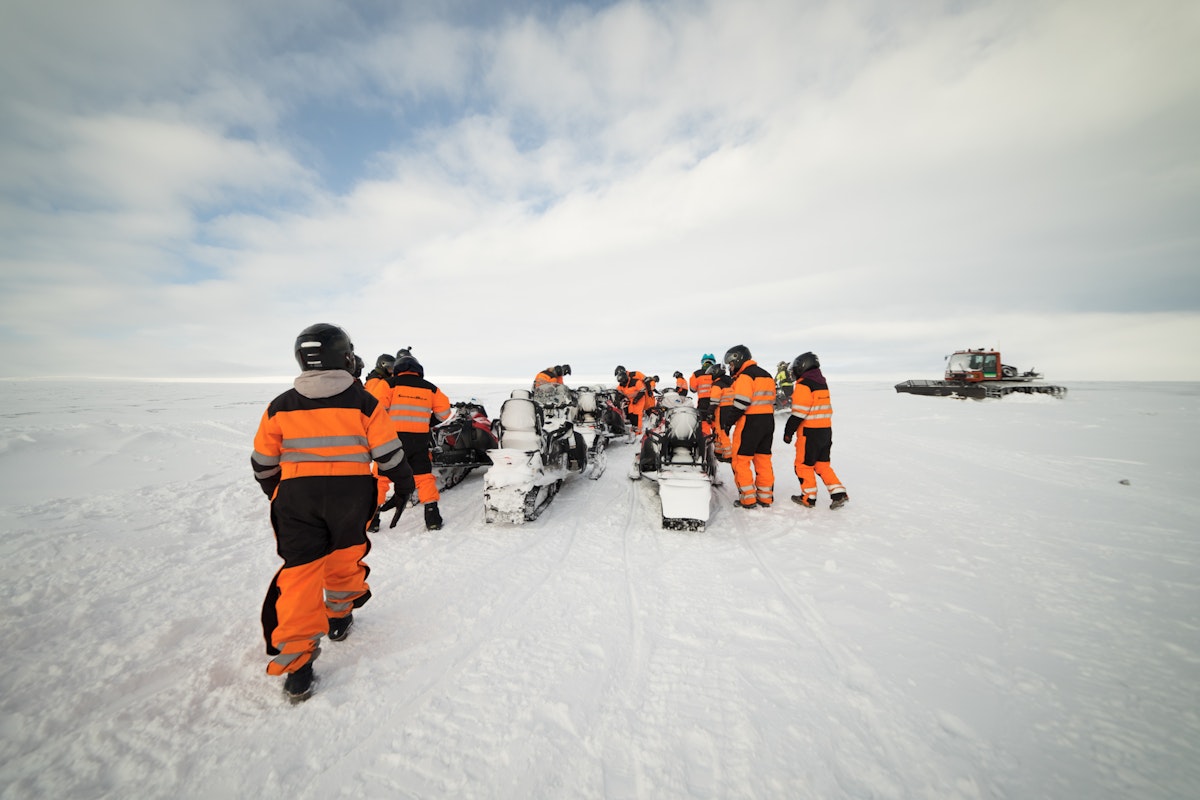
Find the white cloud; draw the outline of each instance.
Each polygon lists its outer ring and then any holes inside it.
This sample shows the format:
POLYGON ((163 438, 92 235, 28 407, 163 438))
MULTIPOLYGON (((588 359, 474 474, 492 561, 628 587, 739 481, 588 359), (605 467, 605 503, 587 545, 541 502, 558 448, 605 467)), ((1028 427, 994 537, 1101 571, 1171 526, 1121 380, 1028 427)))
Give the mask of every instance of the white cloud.
MULTIPOLYGON (((37 340, 42 360, 56 360, 101 327, 124 345, 129 370, 162 363, 152 349, 205 349, 205 364, 278 372, 278 343, 317 319, 345 322, 371 352, 419 345, 457 374, 475 374, 481 348, 520 372, 586 352, 606 364, 629 353, 691 363, 694 354, 756 339, 785 352, 822 345, 878 372, 915 356, 1029 336, 1037 366, 1105 376, 1109 356, 1074 344, 1108 330, 1105 350, 1130 353, 1195 329, 1200 293, 1194 220, 1200 181, 1200 67, 1193 47, 1198 13, 1185 3, 976 3, 951 12, 938 5, 620 2, 597 10, 577 5, 537 16, 508 13, 484 28, 407 7, 394 17, 367 18, 318 5, 297 8, 276 28, 265 11, 229 5, 203 21, 166 21, 162 4, 122 4, 113 36, 80 43, 69 27, 28 5, 17 19, 61 54, 36 56, 0 109, 15 124, 1 140, 5 336, 37 340), (391 149, 348 154, 371 169, 341 194, 325 188, 295 114, 337 104, 381 111, 396 127, 375 137, 391 149)), ((1179 375, 1179 358, 1138 361, 1179 375)), ((1184 355, 1185 374, 1200 380, 1200 357, 1184 355)), ((11 75, 28 44, 0 61, 11 75)))

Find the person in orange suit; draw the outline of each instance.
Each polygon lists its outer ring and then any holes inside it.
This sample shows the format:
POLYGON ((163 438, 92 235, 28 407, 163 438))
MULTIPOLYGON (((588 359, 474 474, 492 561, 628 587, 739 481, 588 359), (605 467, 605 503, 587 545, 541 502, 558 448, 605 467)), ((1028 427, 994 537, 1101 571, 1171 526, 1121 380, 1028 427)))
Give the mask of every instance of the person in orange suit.
POLYGON ((646 409, 650 404, 648 388, 645 375, 638 370, 628 371, 624 366, 618 365, 614 371, 614 375, 617 381, 618 389, 627 399, 626 416, 634 433, 641 434, 643 416, 646 409))
POLYGON ((727 392, 732 383, 729 376, 725 371, 723 365, 714 362, 707 367, 710 381, 707 385, 710 403, 707 412, 713 421, 710 425, 714 436, 714 453, 718 462, 731 463, 733 451, 732 443, 721 421, 721 414, 732 414, 733 392, 727 392))
POLYGON ((399 493, 413 492, 413 474, 384 406, 353 377, 356 359, 350 337, 338 326, 323 323, 307 327, 295 340, 294 352, 301 371, 292 388, 273 399, 263 414, 255 435, 251 463, 255 479, 271 501, 270 516, 282 565, 271 582, 262 607, 262 626, 269 660, 267 674, 285 676, 284 691, 294 703, 306 699, 312 693, 313 663, 320 652, 319 641, 326 633, 334 642, 347 637, 355 610, 371 597, 364 560, 371 547, 366 530, 376 507, 376 487, 370 463, 394 482, 399 493))
POLYGON ((434 384, 425 379, 423 367, 407 348, 397 353, 390 382, 391 390, 388 410, 415 477, 417 499, 424 505, 425 526, 427 530, 440 530, 444 522, 437 504, 440 498, 435 477, 432 473, 432 426, 445 421, 451 414, 451 405, 448 397, 434 384))
POLYGON ((712 433, 715 426, 713 424, 716 405, 711 402, 713 375, 710 368, 716 365, 716 358, 711 354, 704 354, 701 359, 701 366, 688 377, 688 383, 690 390, 696 395, 696 406, 701 417, 703 430, 706 435, 712 433))
POLYGON ((676 380, 676 392, 682 397, 686 397, 688 393, 689 389, 688 383, 683 374, 683 373, 677 370, 673 373, 676 380))
POLYGON ((774 432, 774 403, 776 388, 773 376, 754 361, 748 348, 743 345, 736 345, 727 351, 723 360, 731 373, 732 385, 728 391, 733 393, 732 404, 728 414, 723 414, 721 422, 727 432, 733 430, 731 438, 733 449, 732 466, 739 495, 738 504, 741 508, 768 507, 772 505, 774 480, 771 451, 774 432))
POLYGON ((827 382, 821 371, 818 357, 810 351, 796 357, 791 365, 790 372, 795 382, 793 387, 791 413, 785 425, 783 440, 789 444, 796 437, 795 472, 800 482, 800 494, 791 496, 792 501, 811 509, 816 503, 818 475, 830 494, 831 509, 838 509, 848 501, 848 493, 830 464, 832 441, 832 407, 827 382))
MULTIPOLYGON (((378 356, 373 370, 368 373, 364 382, 364 388, 386 406, 389 402, 390 392, 390 379, 395 358, 389 353, 385 353, 378 356)), ((378 474, 376 466, 372 461, 372 469, 377 475, 377 507, 385 502, 393 483, 385 476, 378 474)), ((380 524, 380 515, 377 510, 368 528, 368 532, 378 532, 380 524)))

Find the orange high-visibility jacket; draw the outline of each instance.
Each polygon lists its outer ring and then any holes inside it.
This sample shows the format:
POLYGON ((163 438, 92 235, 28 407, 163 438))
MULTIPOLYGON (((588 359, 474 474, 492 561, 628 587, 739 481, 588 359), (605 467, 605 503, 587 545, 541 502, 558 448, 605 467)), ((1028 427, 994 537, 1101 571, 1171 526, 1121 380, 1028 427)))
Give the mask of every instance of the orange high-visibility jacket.
POLYGON ((828 386, 804 379, 796 382, 793 388, 792 398, 791 415, 798 418, 804 428, 826 428, 831 427, 832 408, 828 386))
POLYGON ((551 367, 537 374, 534 379, 533 384, 534 388, 544 384, 558 384, 563 383, 562 379, 553 374, 551 367))
POLYGON ((396 470, 407 473, 403 448, 387 416, 385 407, 359 384, 355 383, 339 393, 329 397, 311 398, 293 388, 274 399, 264 413, 254 439, 254 449, 251 460, 256 479, 266 487, 283 480, 311 476, 371 475, 371 460, 378 461, 381 473, 396 470))
POLYGON ((733 395, 731 419, 736 420, 744 415, 773 414, 776 389, 775 379, 752 359, 746 361, 734 377, 731 386, 725 393, 733 395))
POLYGON ((712 375, 708 373, 705 369, 697 369, 690 377, 688 383, 690 388, 696 395, 700 399, 706 399, 710 397, 713 382, 712 375))
POLYGON ((390 384, 386 377, 371 377, 369 376, 364 384, 364 388, 379 400, 386 405, 390 391, 390 384))
POLYGON ((641 414, 647 404, 647 399, 649 395, 649 389, 646 382, 646 376, 638 370, 627 371, 628 380, 626 385, 617 387, 619 391, 629 399, 629 412, 636 414, 641 414), (634 398, 639 392, 643 395, 635 401, 634 398))
POLYGON ((443 422, 450 417, 451 410, 449 399, 438 387, 414 372, 405 372, 394 376, 391 381, 391 391, 388 412, 397 433, 430 433, 431 425, 443 422))

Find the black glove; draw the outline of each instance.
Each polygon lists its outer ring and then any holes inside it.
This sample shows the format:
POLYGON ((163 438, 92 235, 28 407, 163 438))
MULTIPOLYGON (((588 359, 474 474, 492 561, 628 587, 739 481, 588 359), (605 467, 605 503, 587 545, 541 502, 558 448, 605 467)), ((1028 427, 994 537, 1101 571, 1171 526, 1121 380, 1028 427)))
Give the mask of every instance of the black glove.
POLYGON ((787 421, 783 436, 783 442, 790 444, 792 441, 793 437, 801 426, 802 420, 798 417, 794 416, 790 416, 787 421))
POLYGON ((631 402, 637 402, 645 396, 646 392, 644 390, 640 390, 635 393, 631 399, 631 402))
POLYGON ((405 508, 409 505, 411 492, 404 492, 397 489, 393 494, 378 510, 380 514, 390 509, 395 509, 393 517, 388 528, 394 528, 397 524, 405 508))
POLYGON ((260 487, 268 499, 272 498, 274 493, 280 482, 280 476, 277 472, 276 474, 267 479, 258 480, 260 487))

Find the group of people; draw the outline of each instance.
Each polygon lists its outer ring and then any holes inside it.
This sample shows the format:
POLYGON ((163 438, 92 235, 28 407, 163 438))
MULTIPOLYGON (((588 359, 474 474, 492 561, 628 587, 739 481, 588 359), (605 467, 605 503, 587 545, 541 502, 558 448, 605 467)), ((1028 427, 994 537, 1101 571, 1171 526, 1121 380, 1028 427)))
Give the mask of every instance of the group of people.
MULTIPOLYGON (((677 370, 675 391, 682 395, 693 392, 705 435, 713 435, 716 460, 731 464, 738 493, 737 506, 746 509, 771 506, 774 501, 774 474, 771 455, 775 429, 776 396, 781 388, 790 391, 791 403, 782 441, 795 444, 794 471, 800 483, 800 492, 790 500, 809 509, 816 505, 818 477, 830 494, 831 508, 837 509, 848 501, 848 494, 831 466, 832 432, 832 408, 827 381, 821 373, 819 359, 811 352, 802 353, 789 364, 780 361, 773 376, 756 363, 746 345, 736 345, 728 350, 719 364, 712 353, 702 354, 699 368, 686 378, 677 370)), ((631 424, 640 432, 643 413, 654 404, 653 389, 643 374, 618 365, 614 373, 620 390, 629 398, 628 412, 631 424)))
MULTIPOLYGON (((443 525, 432 463, 432 427, 450 418, 450 400, 426 375, 409 348, 378 356, 374 368, 363 378, 364 364, 345 330, 324 322, 305 328, 294 341, 294 355, 301 370, 291 389, 271 400, 255 433, 251 464, 256 481, 270 500, 270 518, 282 564, 269 585, 261 615, 270 675, 284 676, 284 693, 296 703, 311 695, 321 638, 344 641, 353 624, 353 612, 371 598, 364 559, 371 548, 368 533, 378 530, 380 513, 390 507, 403 511, 414 494, 424 509, 426 529, 437 530, 443 525)), ((687 377, 676 370, 674 392, 694 393, 706 433, 714 436, 716 458, 732 465, 741 508, 772 505, 774 482, 771 458, 776 378, 757 365, 745 345, 736 345, 719 364, 711 353, 702 355, 700 368, 687 377)), ((796 443, 795 470, 802 489, 791 500, 806 507, 815 506, 818 476, 825 484, 835 509, 846 502, 848 496, 830 465, 832 407, 816 355, 806 352, 794 360, 789 371, 795 383, 783 441, 796 443)), ((644 415, 655 403, 657 377, 619 366, 613 371, 631 430, 641 432, 644 415)), ((533 384, 561 383, 572 368, 564 363, 538 372, 533 384)))

